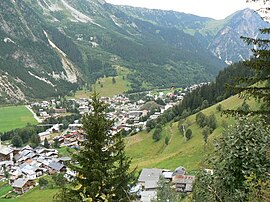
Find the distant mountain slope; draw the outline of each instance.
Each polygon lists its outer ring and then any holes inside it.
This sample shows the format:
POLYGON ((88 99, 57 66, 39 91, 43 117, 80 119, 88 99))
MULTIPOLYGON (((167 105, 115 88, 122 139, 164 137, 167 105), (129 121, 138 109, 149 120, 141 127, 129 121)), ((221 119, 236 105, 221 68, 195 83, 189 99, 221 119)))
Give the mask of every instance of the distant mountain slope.
POLYGON ((216 56, 220 58, 228 64, 230 64, 233 62, 240 61, 249 58, 251 55, 251 50, 252 46, 249 46, 243 42, 243 40, 239 37, 243 36, 247 36, 253 38, 260 37, 259 33, 259 29, 269 27, 269 23, 262 20, 259 14, 254 11, 250 9, 244 9, 246 10, 239 11, 230 16, 225 19, 227 21, 224 25, 214 37, 209 46, 209 50, 211 50, 216 56))
POLYGON ((240 11, 221 22, 211 19, 178 12, 144 9, 111 5, 102 0, 6 0, 0 2, 0 102, 14 102, 27 99, 48 97, 66 93, 79 87, 88 86, 95 83, 97 79, 106 76, 117 76, 116 66, 122 66, 128 68, 130 73, 127 78, 131 84, 130 88, 134 91, 155 87, 184 86, 199 82, 212 80, 219 70, 225 67, 226 63, 248 57, 248 47, 240 44, 238 36, 248 33, 257 33, 257 28, 266 25, 250 10, 240 11), (251 22, 247 27, 247 22, 251 22))

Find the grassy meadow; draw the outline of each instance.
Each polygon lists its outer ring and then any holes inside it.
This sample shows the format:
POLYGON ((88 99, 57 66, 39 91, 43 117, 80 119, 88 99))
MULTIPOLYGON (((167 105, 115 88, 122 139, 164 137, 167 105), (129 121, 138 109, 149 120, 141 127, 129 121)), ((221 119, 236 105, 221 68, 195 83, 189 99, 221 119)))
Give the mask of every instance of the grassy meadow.
POLYGON ((1 202, 52 202, 53 200, 53 196, 60 190, 58 189, 52 189, 48 188, 41 190, 40 191, 39 186, 36 187, 30 190, 24 194, 16 198, 8 199, 0 199, 1 202))
POLYGON ((27 123, 36 124, 37 122, 34 118, 32 113, 24 106, 20 105, 22 106, 16 106, 0 107, 0 132, 3 132, 8 131, 14 129, 23 127, 27 125, 27 123))
MULTIPOLYGON (((95 90, 101 96, 111 97, 118 94, 121 94, 130 89, 128 79, 127 81, 127 76, 130 72, 131 71, 123 67, 118 66, 114 66, 117 72, 117 76, 114 77, 115 81, 115 83, 113 83, 113 77, 108 77, 100 78, 96 83, 92 85, 92 90, 95 90)), ((85 90, 80 90, 75 93, 75 98, 88 98, 92 95, 93 91, 85 90)))
MULTIPOLYGON (((203 139, 202 130, 196 123, 196 114, 188 117, 180 123, 185 124, 193 131, 192 138, 187 142, 178 129, 178 122, 166 124, 163 128, 162 133, 162 139, 155 143, 152 138, 153 130, 150 132, 143 131, 133 136, 126 138, 126 154, 132 158, 132 168, 137 167, 138 171, 144 167, 150 168, 154 167, 159 168, 174 169, 179 166, 184 166, 189 171, 195 171, 204 166, 204 163, 208 156, 214 151, 214 147, 213 143, 214 139, 219 138, 226 127, 227 126, 234 123, 234 119, 232 117, 222 116, 220 112, 216 110, 218 104, 201 111, 208 116, 213 113, 215 114, 217 121, 217 127, 209 137, 206 145, 203 139), (165 145, 165 138, 167 135, 170 139, 169 144, 165 145)), ((227 109, 238 108, 243 102, 238 96, 234 96, 220 103, 223 109, 227 109)))

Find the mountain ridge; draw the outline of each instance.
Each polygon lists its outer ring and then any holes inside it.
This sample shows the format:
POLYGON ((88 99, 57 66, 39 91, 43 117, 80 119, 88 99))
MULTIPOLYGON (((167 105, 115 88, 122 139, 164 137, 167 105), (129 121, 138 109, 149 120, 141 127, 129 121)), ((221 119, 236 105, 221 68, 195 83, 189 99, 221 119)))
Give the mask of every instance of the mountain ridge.
MULTIPOLYGON (((217 73, 229 63, 240 59, 227 56, 229 51, 234 50, 233 55, 243 55, 243 59, 247 58, 249 54, 236 53, 236 48, 230 44, 222 44, 225 40, 219 32, 224 31, 228 23, 235 29, 236 25, 229 19, 223 22, 203 17, 171 11, 164 11, 134 8, 125 6, 115 6, 99 0, 91 1, 82 0, 78 1, 70 0, 10 0, 0 2, 1 9, 0 14, 0 50, 0 73, 7 76, 7 86, 0 85, 1 102, 14 102, 27 99, 48 97, 67 94, 71 90, 75 90, 84 86, 90 87, 99 78, 106 76, 116 76, 117 72, 114 66, 122 66, 129 69, 130 73, 127 77, 134 92, 154 87, 185 86, 198 82, 212 80, 217 73), (14 86, 13 90, 9 86, 14 86)), ((243 47, 241 51, 248 52, 248 47, 243 47)), ((244 21, 240 15, 238 25, 244 21)), ((258 23, 259 19, 255 19, 254 24, 258 23)), ((233 36, 235 36, 234 31, 230 30, 233 36)), ((235 20, 236 16, 230 16, 235 20)), ((254 31, 256 26, 251 27, 254 31)), ((241 42, 237 42, 236 46, 241 42)))

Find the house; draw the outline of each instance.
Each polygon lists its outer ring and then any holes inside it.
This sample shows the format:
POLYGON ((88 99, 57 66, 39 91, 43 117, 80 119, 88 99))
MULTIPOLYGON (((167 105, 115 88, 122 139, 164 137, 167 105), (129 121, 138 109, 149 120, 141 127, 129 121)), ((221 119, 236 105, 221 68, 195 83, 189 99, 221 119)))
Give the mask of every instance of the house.
POLYGON ((36 179, 37 175, 36 170, 38 169, 36 168, 38 167, 27 164, 22 164, 21 167, 20 166, 22 172, 25 177, 25 178, 33 180, 36 179))
POLYGON ((13 153, 14 149, 11 148, 0 144, 0 161, 9 161, 13 159, 13 153))
POLYGON ((186 192, 191 192, 192 190, 192 186, 194 182, 195 178, 195 176, 187 175, 180 175, 176 174, 178 175, 173 176, 172 183, 174 184, 177 191, 186 192))
POLYGON ((83 125, 81 124, 69 124, 68 126, 68 130, 71 131, 76 131, 82 128, 83 125))
POLYGON ((22 194, 26 192, 35 186, 35 182, 34 181, 29 179, 20 178, 16 180, 15 180, 12 185, 12 186, 14 190, 14 192, 19 193, 17 194, 22 194))
POLYGON ((10 177, 9 175, 9 184, 11 184, 16 180, 21 177, 22 177, 23 174, 20 168, 14 167, 13 170, 12 169, 9 173, 10 177))
POLYGON ((61 172, 65 172, 66 170, 66 166, 60 163, 53 161, 51 161, 48 166, 49 170, 49 173, 52 174, 58 173, 61 172))
POLYGON ((38 133, 39 138, 40 136, 41 141, 44 141, 46 137, 48 139, 50 136, 50 132, 49 131, 45 131, 43 132, 38 133))
POLYGON ((177 191, 186 192, 191 192, 192 190, 192 186, 195 179, 195 176, 187 175, 186 169, 185 168, 180 166, 181 167, 176 168, 172 175, 172 182, 174 185, 177 191))
POLYGON ((65 108, 56 108, 54 109, 55 113, 66 113, 67 111, 67 109, 65 108))
POLYGON ((138 181, 138 183, 142 184, 142 186, 146 191, 149 190, 155 190, 158 186, 158 184, 157 184, 161 175, 162 175, 163 170, 162 169, 152 168, 144 168, 141 172, 138 181))

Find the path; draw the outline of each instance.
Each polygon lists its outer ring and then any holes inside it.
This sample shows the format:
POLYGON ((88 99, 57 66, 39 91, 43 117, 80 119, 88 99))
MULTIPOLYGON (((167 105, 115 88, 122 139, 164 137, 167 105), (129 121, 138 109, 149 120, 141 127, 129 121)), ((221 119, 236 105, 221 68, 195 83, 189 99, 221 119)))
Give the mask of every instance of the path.
POLYGON ((42 121, 31 108, 29 105, 25 105, 26 108, 32 113, 34 117, 37 121, 38 123, 42 123, 42 121))

